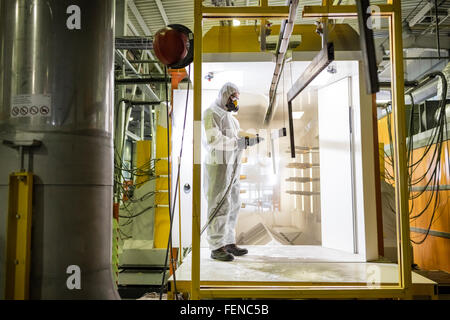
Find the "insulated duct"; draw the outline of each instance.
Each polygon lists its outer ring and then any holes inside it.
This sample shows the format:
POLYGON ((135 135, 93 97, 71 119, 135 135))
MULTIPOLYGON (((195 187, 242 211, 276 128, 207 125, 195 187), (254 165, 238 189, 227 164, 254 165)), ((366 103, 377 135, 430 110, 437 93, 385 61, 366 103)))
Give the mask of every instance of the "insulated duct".
POLYGON ((40 140, 43 144, 34 151, 28 165, 30 171, 34 173, 33 213, 31 246, 30 299, 119 299, 114 285, 111 266, 112 248, 113 155, 112 124, 113 110, 114 0, 0 0, 0 283, 0 298, 4 295, 6 216, 8 204, 8 174, 18 171, 18 152, 2 144, 2 141, 40 140), (70 275, 71 266, 78 266, 80 271, 80 288, 69 288, 67 281, 70 275))

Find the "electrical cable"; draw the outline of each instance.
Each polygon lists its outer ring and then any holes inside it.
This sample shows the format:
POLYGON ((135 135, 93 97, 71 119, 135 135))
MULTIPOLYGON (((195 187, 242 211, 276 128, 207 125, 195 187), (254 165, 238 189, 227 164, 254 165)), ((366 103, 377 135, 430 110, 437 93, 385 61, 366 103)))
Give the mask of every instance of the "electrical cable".
MULTIPOLYGON (((415 215, 410 218, 413 219, 420 217, 424 213, 431 203, 433 196, 436 198, 439 193, 439 178, 438 174, 440 174, 439 168, 440 168, 442 148, 443 138, 443 126, 445 118, 445 100, 446 95, 447 87, 444 74, 440 75, 443 82, 443 90, 442 97, 439 108, 440 112, 438 120, 438 124, 433 132, 436 132, 436 139, 432 138, 434 139, 429 143, 430 146, 435 144, 437 146, 435 148, 427 170, 423 175, 423 176, 416 180, 411 182, 411 186, 415 185, 421 182, 425 179, 434 163, 434 169, 430 177, 424 186, 422 186, 422 191, 410 198, 415 199, 422 195, 427 189, 431 182, 433 182, 432 186, 435 186, 431 195, 427 202, 426 206, 420 213, 415 215)), ((437 204, 437 200, 435 200, 435 209, 437 204)), ((419 162, 417 162, 417 168, 418 166, 419 162)), ((423 155, 421 159, 424 159, 423 155)))
MULTIPOLYGON (((182 134, 180 149, 180 153, 178 158, 177 175, 175 186, 174 198, 173 203, 171 207, 170 214, 171 217, 168 248, 172 246, 172 236, 173 222, 174 212, 176 205, 180 175, 181 165, 181 161, 183 153, 184 141, 187 117, 189 98, 190 82, 188 81, 186 96, 185 110, 184 115, 182 134)), ((173 263, 173 255, 171 258, 174 280, 175 299, 177 299, 176 278, 175 273, 175 269, 173 263)), ((190 79, 191 70, 191 66, 189 64, 188 73, 188 79, 190 79)), ((167 251, 166 253, 166 264, 167 262, 167 251)), ((172 200, 169 198, 169 202, 172 200)), ((179 254, 182 255, 181 251, 179 254)), ((164 280, 164 274, 163 277, 164 280)), ((161 293, 160 296, 161 299, 161 293)))
POLYGON ((124 218, 131 219, 139 216, 151 209, 155 207, 153 206, 149 206, 151 207, 148 207, 140 212, 132 216, 125 216, 119 215, 119 217, 124 218))
MULTIPOLYGON (((427 231, 424 237, 419 241, 411 240, 413 243, 418 245, 424 243, 428 236, 430 231, 433 224, 440 216, 435 219, 435 215, 437 211, 438 206, 440 197, 439 190, 440 185, 437 181, 439 177, 437 175, 438 171, 440 175, 440 162, 442 151, 442 147, 444 139, 443 134, 444 129, 445 129, 447 141, 448 141, 448 133, 447 126, 446 107, 447 85, 446 77, 442 74, 438 75, 441 77, 443 87, 442 88, 442 96, 440 101, 438 123, 439 128, 440 128, 438 144, 435 148, 435 152, 437 150, 438 157, 435 165, 434 176, 433 194, 435 194, 435 201, 432 214, 428 224, 427 231)), ((411 218, 416 218, 422 215, 423 213, 422 211, 421 213, 411 218)), ((446 143, 447 154, 449 152, 447 147, 448 143, 446 143)), ((429 204, 431 201, 431 196, 428 202, 429 204)))
MULTIPOLYGON (((230 184, 229 184, 223 197, 219 203, 211 214, 209 218, 207 223, 203 226, 201 230, 200 235, 201 236, 212 221, 215 217, 222 206, 226 198, 230 191, 234 181, 235 181, 235 179, 231 179, 230 184)), ((232 173, 232 177, 234 177, 236 173, 237 167, 238 169, 238 164, 236 164, 232 173)), ((236 177, 237 180, 240 177, 236 177)))
MULTIPOLYGON (((411 205, 409 209, 410 220, 412 221, 422 216, 435 201, 432 207, 432 213, 428 223, 427 231, 419 242, 414 239, 410 239, 412 243, 419 245, 423 243, 427 238, 433 224, 440 216, 436 217, 440 201, 440 187, 439 180, 440 176, 441 158, 444 141, 444 130, 446 134, 446 141, 448 141, 448 136, 446 110, 447 82, 445 76, 442 72, 432 72, 421 79, 418 86, 404 93, 410 96, 412 106, 409 121, 407 165, 408 171, 408 185, 411 191, 409 198, 411 205), (433 80, 436 77, 440 77, 442 82, 442 94, 440 98, 438 107, 439 113, 437 119, 437 125, 431 130, 430 135, 426 142, 426 146, 422 154, 417 160, 413 158, 414 143, 413 139, 414 131, 414 114, 415 105, 412 93, 415 90, 433 80), (423 208, 421 208, 420 212, 413 215, 414 209, 414 200, 423 195, 426 191, 430 191, 429 186, 431 189, 431 194, 428 198, 423 208), (427 169, 423 174, 418 177, 414 177, 416 171, 419 167, 427 159, 429 164, 427 169), (421 191, 415 192, 412 188, 420 183, 421 191)), ((389 136, 389 140, 391 149, 391 155, 387 157, 387 163, 393 164, 391 121, 390 120, 388 104, 386 107, 389 136)), ((394 180, 387 170, 386 172, 387 176, 390 180, 394 180)), ((447 153, 449 152, 448 147, 446 147, 447 153)))
POLYGON ((172 237, 172 229, 173 221, 171 201, 171 186, 170 163, 171 165, 170 156, 170 132, 169 109, 168 86, 168 81, 167 66, 165 66, 165 85, 166 107, 166 115, 167 137, 167 144, 168 166, 168 192, 169 218, 170 222, 168 243, 166 251, 165 260, 163 271, 162 281, 160 291, 160 299, 161 301, 164 289, 165 275, 167 269, 169 254, 170 250, 170 262, 172 267, 174 280, 175 298, 177 300, 176 278, 175 273, 175 269, 173 263, 172 237))

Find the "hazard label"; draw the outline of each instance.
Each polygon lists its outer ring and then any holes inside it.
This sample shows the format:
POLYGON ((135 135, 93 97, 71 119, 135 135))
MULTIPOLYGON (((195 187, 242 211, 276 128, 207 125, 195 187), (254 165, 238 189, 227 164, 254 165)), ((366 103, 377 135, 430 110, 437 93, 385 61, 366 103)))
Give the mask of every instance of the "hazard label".
POLYGON ((49 114, 50 110, 49 107, 45 106, 42 106, 40 109, 40 113, 41 115, 45 115, 49 114))
POLYGON ((20 109, 20 113, 23 117, 24 116, 28 115, 28 107, 26 106, 22 107, 20 109))
POLYGON ((51 95, 45 94, 36 94, 32 95, 19 95, 13 96, 12 101, 10 112, 11 117, 15 118, 26 117, 47 117, 51 115, 51 95))
POLYGON ((39 112, 39 108, 37 106, 34 106, 30 107, 29 111, 32 116, 33 114, 33 116, 38 114, 39 112))
POLYGON ((11 113, 13 117, 17 117, 19 115, 20 109, 19 107, 13 107, 11 111, 11 113))

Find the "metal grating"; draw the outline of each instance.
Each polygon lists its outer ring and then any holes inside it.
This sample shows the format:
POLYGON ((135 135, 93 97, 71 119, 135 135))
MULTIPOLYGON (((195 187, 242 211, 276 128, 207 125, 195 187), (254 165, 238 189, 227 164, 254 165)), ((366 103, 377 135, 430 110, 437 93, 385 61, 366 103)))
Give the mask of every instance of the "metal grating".
POLYGON ((152 44, 153 39, 150 37, 136 37, 132 36, 134 37, 116 37, 115 42, 115 48, 121 50, 149 50, 153 49, 153 42, 152 44))

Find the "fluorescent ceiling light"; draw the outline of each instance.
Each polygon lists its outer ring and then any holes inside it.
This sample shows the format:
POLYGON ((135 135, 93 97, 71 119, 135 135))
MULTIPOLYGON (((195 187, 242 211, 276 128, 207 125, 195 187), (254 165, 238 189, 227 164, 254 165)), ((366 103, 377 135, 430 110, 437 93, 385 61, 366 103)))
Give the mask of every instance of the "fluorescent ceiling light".
POLYGON ((304 112, 300 111, 296 112, 292 112, 293 115, 293 119, 297 120, 302 118, 302 117, 304 114, 304 112))

